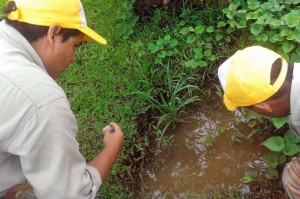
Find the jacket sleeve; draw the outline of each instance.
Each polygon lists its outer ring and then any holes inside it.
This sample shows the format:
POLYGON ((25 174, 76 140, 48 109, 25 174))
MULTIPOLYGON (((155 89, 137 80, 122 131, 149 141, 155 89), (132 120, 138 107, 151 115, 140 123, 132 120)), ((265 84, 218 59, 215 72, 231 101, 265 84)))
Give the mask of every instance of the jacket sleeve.
POLYGON ((39 198, 48 199, 70 198, 83 199, 87 199, 94 198, 102 182, 101 181, 100 175, 96 169, 87 165, 85 159, 81 154, 79 150, 79 145, 76 139, 77 129, 77 122, 70 108, 69 102, 66 98, 62 98, 43 106, 37 107, 36 108, 26 122, 21 130, 12 140, 8 148, 8 152, 16 155, 20 157, 21 165, 26 178, 34 188, 35 195, 39 198))

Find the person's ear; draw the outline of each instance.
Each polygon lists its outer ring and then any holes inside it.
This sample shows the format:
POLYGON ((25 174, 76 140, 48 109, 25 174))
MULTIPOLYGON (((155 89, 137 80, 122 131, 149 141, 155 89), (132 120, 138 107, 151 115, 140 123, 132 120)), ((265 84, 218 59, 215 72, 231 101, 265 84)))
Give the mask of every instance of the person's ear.
POLYGON ((60 34, 59 34, 62 28, 57 24, 53 24, 55 25, 51 25, 48 30, 47 35, 47 40, 50 45, 50 46, 54 46, 55 42, 56 42, 61 39, 61 38, 60 34))
POLYGON ((253 108, 257 110, 259 110, 269 113, 273 112, 272 111, 272 109, 269 103, 265 102, 260 102, 262 103, 259 103, 252 105, 253 108))

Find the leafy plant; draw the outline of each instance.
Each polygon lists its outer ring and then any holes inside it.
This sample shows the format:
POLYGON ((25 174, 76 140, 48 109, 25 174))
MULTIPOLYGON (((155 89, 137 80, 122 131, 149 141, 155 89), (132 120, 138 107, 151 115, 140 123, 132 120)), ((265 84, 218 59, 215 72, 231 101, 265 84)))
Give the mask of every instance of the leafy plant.
POLYGON ((287 60, 291 62, 296 62, 300 60, 300 48, 298 45, 300 42, 300 8, 299 10, 300 0, 290 0, 286 1, 272 0, 263 1, 257 0, 229 0, 229 4, 228 8, 224 8, 223 11, 227 17, 227 22, 230 26, 229 29, 247 29, 251 35, 249 39, 257 43, 273 48, 287 60))
POLYGON ((261 144, 269 149, 272 153, 268 156, 264 156, 263 159, 268 166, 267 170, 266 177, 270 179, 278 178, 278 174, 275 168, 280 165, 286 162, 287 158, 289 158, 299 153, 300 151, 300 138, 293 133, 292 130, 288 130, 284 135, 283 137, 279 136, 273 136, 269 138, 261 144))
POLYGON ((157 97, 152 95, 156 93, 139 91, 133 92, 130 94, 138 95, 146 100, 150 103, 149 108, 153 109, 153 111, 158 111, 158 121, 157 125, 165 129, 166 126, 168 126, 177 119, 179 115, 183 108, 189 104, 198 101, 202 101, 198 96, 194 96, 190 97, 191 93, 196 91, 199 92, 203 92, 197 86, 186 84, 191 78, 182 79, 184 77, 172 77, 170 70, 169 65, 166 65, 166 76, 164 79, 167 90, 160 90, 157 97))
POLYGON ((257 178, 257 172, 255 171, 246 171, 243 178, 240 180, 244 183, 249 183, 253 181, 257 178))
POLYGON ((119 18, 119 19, 123 21, 127 21, 127 23, 123 23, 121 27, 118 31, 122 38, 122 39, 126 40, 128 39, 130 35, 134 33, 133 29, 137 22, 139 18, 139 17, 134 15, 132 11, 133 2, 131 1, 126 1, 123 3, 123 7, 125 11, 119 18))

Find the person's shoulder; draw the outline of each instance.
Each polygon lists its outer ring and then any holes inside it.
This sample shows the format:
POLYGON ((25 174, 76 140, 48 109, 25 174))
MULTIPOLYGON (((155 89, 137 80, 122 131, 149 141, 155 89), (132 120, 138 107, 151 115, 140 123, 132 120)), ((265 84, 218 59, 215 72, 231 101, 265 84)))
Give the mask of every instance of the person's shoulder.
POLYGON ((34 104, 40 106, 47 104, 59 99, 66 98, 66 96, 62 88, 42 69, 32 63, 27 63, 22 66, 14 68, 15 67, 11 66, 11 70, 0 70, 0 81, 6 82, 5 87, 1 88, 1 87, 5 85, 0 85, 1 90, 8 90, 16 95, 22 96, 23 100, 29 101, 34 104))

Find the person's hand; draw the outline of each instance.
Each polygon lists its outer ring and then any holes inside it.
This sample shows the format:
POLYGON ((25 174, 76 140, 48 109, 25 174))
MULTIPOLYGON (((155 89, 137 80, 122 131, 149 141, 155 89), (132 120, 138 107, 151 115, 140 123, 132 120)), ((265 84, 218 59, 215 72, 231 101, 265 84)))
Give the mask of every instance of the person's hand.
POLYGON ((31 187, 24 185, 16 185, 12 187, 4 194, 3 199, 14 199, 21 198, 18 195, 26 193, 27 195, 30 194, 32 195, 32 198, 37 198, 33 195, 33 191, 32 187, 31 187))
POLYGON ((98 171, 101 177, 102 181, 104 181, 105 180, 107 176, 109 171, 115 162, 119 154, 122 149, 124 140, 124 136, 122 131, 119 126, 115 123, 110 122, 110 125, 105 126, 103 129, 104 139, 103 138, 104 147, 103 151, 89 163, 89 165, 95 167, 98 171))
POLYGON ((105 126, 103 129, 104 138, 103 142, 105 147, 105 149, 118 151, 116 152, 119 153, 123 147, 124 137, 123 133, 119 126, 115 123, 111 122, 110 125, 105 126))
POLYGON ((299 158, 293 158, 292 163, 295 169, 290 165, 287 166, 287 169, 291 177, 291 178, 298 187, 299 188, 297 188, 290 183, 289 182, 285 182, 287 188, 294 194, 298 196, 300 196, 300 188, 299 190, 300 184, 300 163, 298 159, 299 158))

